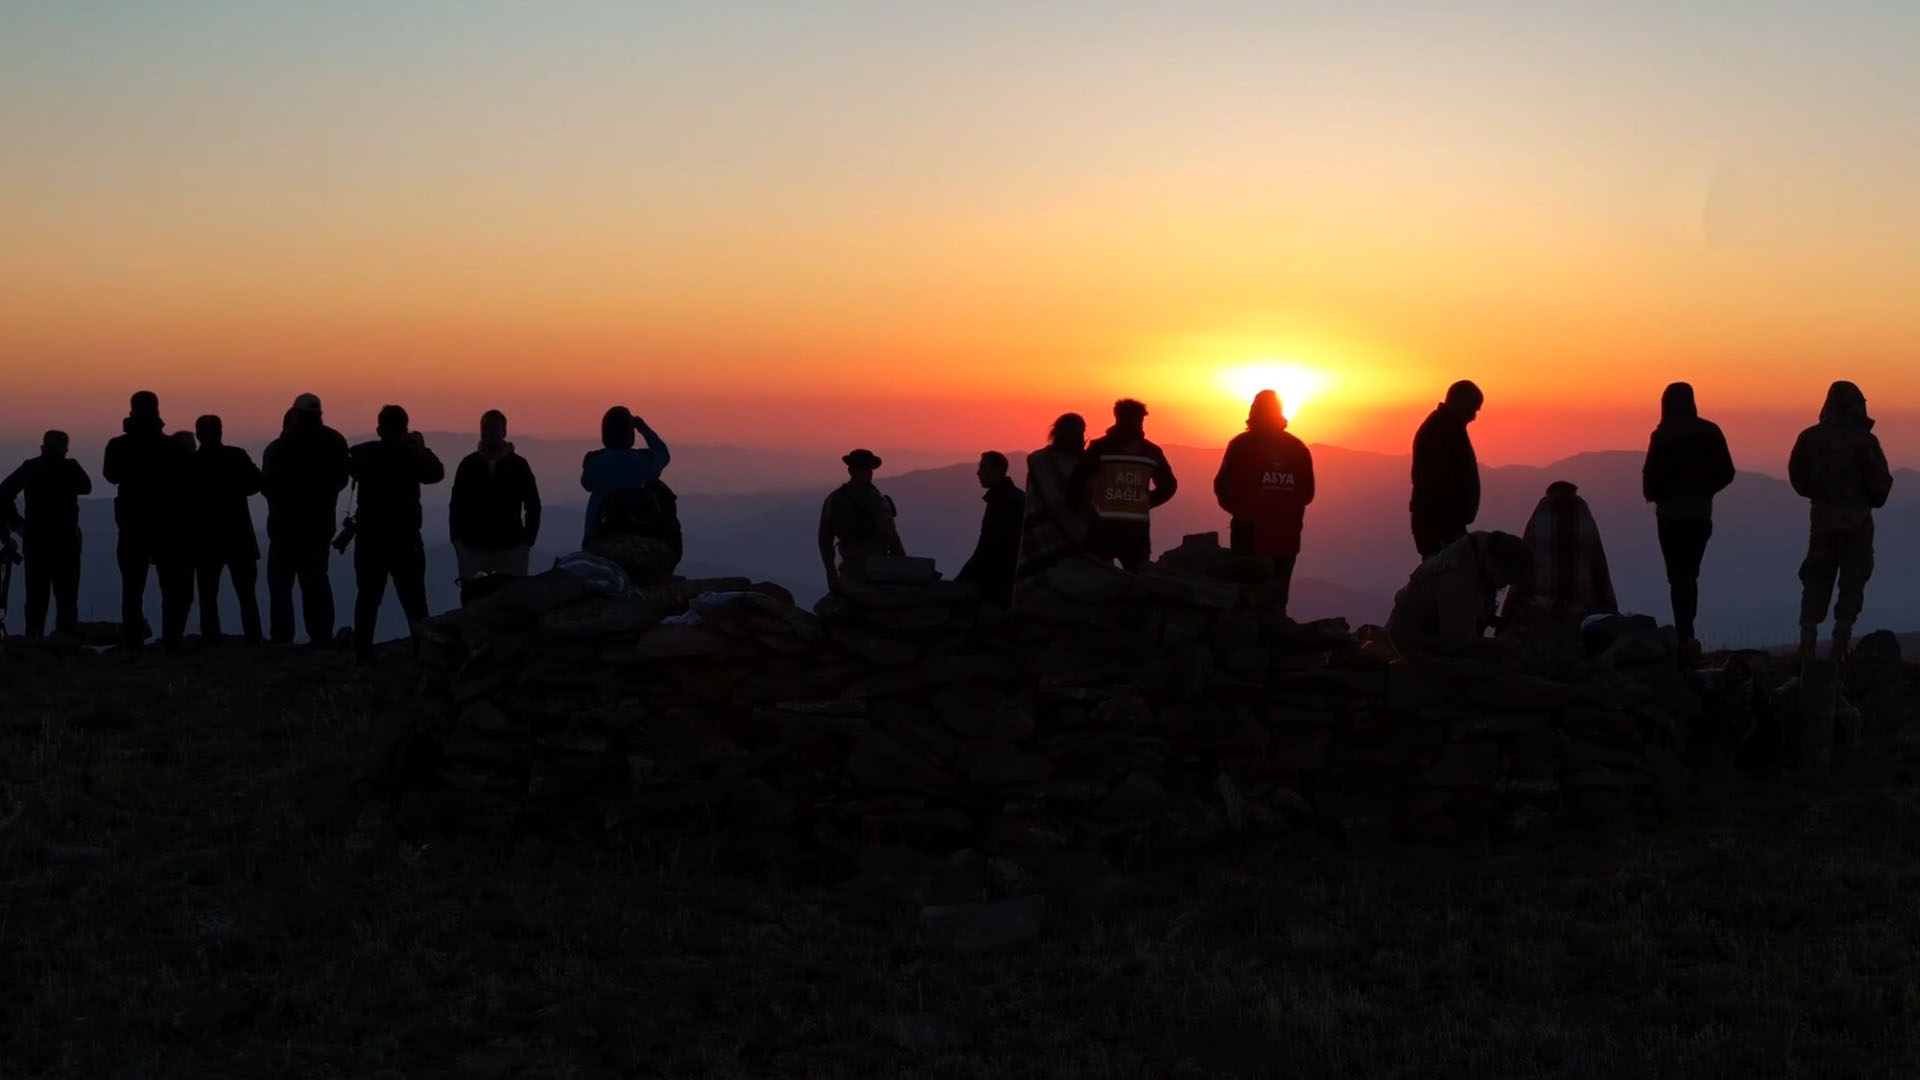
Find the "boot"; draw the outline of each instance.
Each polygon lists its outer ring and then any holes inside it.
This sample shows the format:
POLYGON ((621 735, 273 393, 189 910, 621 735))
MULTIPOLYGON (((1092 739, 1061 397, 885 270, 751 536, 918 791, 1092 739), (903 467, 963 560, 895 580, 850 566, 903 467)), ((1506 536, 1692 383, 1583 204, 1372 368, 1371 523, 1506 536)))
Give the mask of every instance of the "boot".
POLYGON ((1837 623, 1833 634, 1830 657, 1831 661, 1836 664, 1844 663, 1849 652, 1852 629, 1851 624, 1843 623, 1837 623))
POLYGON ((1801 629, 1798 659, 1804 661, 1813 659, 1817 649, 1818 627, 1817 625, 1802 625, 1801 629))

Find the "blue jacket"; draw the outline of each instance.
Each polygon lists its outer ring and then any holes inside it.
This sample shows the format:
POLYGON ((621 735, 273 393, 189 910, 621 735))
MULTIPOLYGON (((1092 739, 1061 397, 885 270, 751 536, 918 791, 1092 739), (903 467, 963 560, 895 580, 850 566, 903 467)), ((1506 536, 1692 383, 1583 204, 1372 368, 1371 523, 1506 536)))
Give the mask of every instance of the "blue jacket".
POLYGON ((660 476, 671 460, 670 451, 659 435, 642 421, 636 424, 646 443, 645 448, 605 448, 588 453, 583 462, 581 485, 590 495, 586 508, 584 533, 590 533, 599 516, 606 497, 617 492, 642 488, 660 476))

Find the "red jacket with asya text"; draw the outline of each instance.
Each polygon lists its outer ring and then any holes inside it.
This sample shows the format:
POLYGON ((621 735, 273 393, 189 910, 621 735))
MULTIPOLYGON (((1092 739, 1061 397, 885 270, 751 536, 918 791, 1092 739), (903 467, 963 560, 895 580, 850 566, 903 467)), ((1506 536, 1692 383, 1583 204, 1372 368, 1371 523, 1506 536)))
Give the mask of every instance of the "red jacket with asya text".
POLYGON ((1251 429, 1230 441, 1214 484, 1217 502, 1233 519, 1233 546, 1235 551, 1267 557, 1296 556, 1300 550, 1305 510, 1315 497, 1315 482, 1311 452, 1304 443, 1281 427, 1251 429))

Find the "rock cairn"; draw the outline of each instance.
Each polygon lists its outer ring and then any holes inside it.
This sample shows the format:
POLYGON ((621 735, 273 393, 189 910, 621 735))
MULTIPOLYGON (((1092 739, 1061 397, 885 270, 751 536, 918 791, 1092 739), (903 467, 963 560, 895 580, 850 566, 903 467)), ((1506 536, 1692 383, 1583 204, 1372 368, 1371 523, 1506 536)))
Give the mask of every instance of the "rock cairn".
POLYGON ((1265 607, 1259 574, 1203 540, 1192 539, 1147 572, 1133 576, 1088 562, 1065 566, 1012 614, 980 609, 969 587, 946 581, 854 585, 805 612, 776 587, 735 580, 673 582, 632 599, 589 595, 585 581, 559 571, 528 578, 423 628, 424 722, 390 762, 390 787, 403 829, 428 836, 467 831, 613 834, 648 844, 695 836, 728 843, 851 850, 876 843, 989 850, 1196 844, 1229 834, 1310 828, 1354 834, 1435 835, 1566 821, 1626 821, 1657 814, 1678 788, 1680 738, 1701 700, 1671 660, 1553 679, 1488 668, 1391 665, 1340 621, 1294 624, 1265 607))

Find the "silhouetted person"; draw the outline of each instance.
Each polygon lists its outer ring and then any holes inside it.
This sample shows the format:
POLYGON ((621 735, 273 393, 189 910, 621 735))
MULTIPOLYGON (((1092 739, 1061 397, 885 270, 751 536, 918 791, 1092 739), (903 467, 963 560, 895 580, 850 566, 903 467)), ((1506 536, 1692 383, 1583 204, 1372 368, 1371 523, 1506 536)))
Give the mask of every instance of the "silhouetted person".
POLYGON ((527 576, 532 546, 537 539, 541 518, 541 504, 536 479, 530 466, 507 439, 507 417, 496 409, 482 415, 478 449, 464 457, 456 469, 449 510, 449 535, 455 551, 461 582, 471 582, 484 572, 527 576))
POLYGON ((1461 655, 1471 652, 1492 623, 1499 589, 1527 579, 1533 571, 1533 552, 1522 539, 1502 532, 1471 532, 1420 564, 1396 597, 1385 629, 1398 651, 1409 658, 1424 655, 1461 655))
POLYGON ((162 604, 161 638, 168 651, 178 651, 184 644, 185 626, 193 599, 193 573, 187 500, 187 478, 191 454, 179 439, 166 433, 156 395, 145 390, 132 395, 129 415, 123 422, 123 433, 107 443, 102 478, 118 487, 114 505, 118 532, 117 560, 122 580, 122 640, 131 649, 138 650, 145 642, 144 596, 150 567, 158 578, 162 604))
POLYGON ((1684 646, 1697 646, 1696 621, 1699 599, 1698 584, 1704 553, 1713 532, 1712 515, 1714 497, 1733 483, 1736 473, 1725 436, 1717 425, 1698 416, 1693 387, 1678 381, 1668 386, 1662 395, 1660 424, 1652 433, 1643 470, 1643 496, 1655 506, 1658 535, 1669 586, 1676 631, 1684 646))
POLYGON ((647 508, 652 499, 637 494, 650 492, 672 459, 668 446, 647 423, 624 406, 614 406, 604 414, 602 424, 602 449, 588 453, 583 460, 581 485, 589 494, 585 520, 583 547, 603 532, 635 533, 636 529, 650 531, 657 527, 650 519, 661 508, 647 508), (610 521, 605 504, 618 495, 627 506, 617 505, 610 521), (636 433, 646 444, 636 449, 636 433))
POLYGON ((77 600, 81 569, 82 540, 77 501, 92 492, 92 481, 82 466, 68 456, 69 440, 65 431, 47 431, 44 436, 40 455, 22 463, 0 485, 0 517, 14 517, 16 497, 24 494, 24 519, 19 522, 23 542, 25 601, 25 637, 39 639, 44 633, 50 598, 54 604, 56 633, 73 633, 78 621, 77 600))
POLYGON ((349 460, 350 475, 358 487, 354 563, 356 585, 354 644, 358 661, 371 661, 376 624, 389 578, 409 624, 409 633, 429 616, 425 582, 426 556, 422 534, 421 486, 443 481, 446 469, 418 432, 410 431, 408 413, 399 405, 387 405, 379 412, 375 440, 352 447, 349 460))
POLYGON ((1316 487, 1312 457, 1307 445, 1290 433, 1277 393, 1264 389, 1253 398, 1246 431, 1230 440, 1213 483, 1217 502, 1230 516, 1230 549, 1236 553, 1271 560, 1274 566, 1275 605, 1284 616, 1290 596, 1290 585, 1301 544, 1305 510, 1315 497, 1316 487))
POLYGON ((1083 504, 1092 512, 1086 550, 1099 559, 1118 562, 1123 568, 1137 573, 1151 560, 1152 549, 1150 526, 1151 510, 1167 503, 1177 491, 1177 481, 1163 451, 1144 436, 1145 405, 1125 398, 1113 406, 1114 423, 1104 435, 1090 442, 1075 475, 1074 485, 1083 504))
POLYGON ((1838 661, 1846 657, 1854 624, 1864 604, 1864 589, 1874 569, 1874 511, 1886 506, 1893 477, 1866 410, 1866 400, 1856 384, 1837 380, 1831 386, 1818 423, 1800 433, 1790 457, 1789 474, 1794 491, 1811 501, 1809 550, 1799 572, 1803 587, 1801 610, 1801 655, 1811 658, 1817 644, 1818 628, 1826 616, 1838 577, 1838 602, 1834 605, 1833 656, 1838 661))
POLYGON ((1515 582, 1507 595, 1505 613, 1509 619, 1525 613, 1538 613, 1556 621, 1575 624, 1592 613, 1618 613, 1618 605, 1600 532, 1589 506, 1571 482, 1552 482, 1530 517, 1522 538, 1533 555, 1533 573, 1515 582))
POLYGON ((986 505, 976 548, 959 573, 957 580, 974 584, 985 603, 1004 609, 1011 605, 1025 509, 1025 495, 1009 476, 1010 464, 1005 455, 997 451, 989 451, 982 454, 976 475, 985 493, 983 499, 986 505))
POLYGON ((897 510, 892 500, 880 492, 873 483, 873 472, 882 466, 881 459, 868 450, 857 449, 842 457, 849 474, 849 481, 833 491, 824 501, 818 532, 818 546, 830 591, 840 588, 843 575, 857 580, 865 576, 864 562, 868 556, 904 556, 906 552, 896 527, 897 510), (840 561, 836 568, 834 556, 837 544, 840 561))
POLYGON ((1016 591, 1022 591, 1033 581, 1064 559, 1083 550, 1089 521, 1072 483, 1085 452, 1086 421, 1076 413, 1060 415, 1050 429, 1048 446, 1027 454, 1024 522, 1016 569, 1016 591))
POLYGON ((1481 495, 1477 460, 1467 428, 1484 404, 1484 395, 1474 383, 1464 380, 1451 385, 1445 399, 1419 427, 1413 443, 1411 517, 1412 531, 1421 559, 1429 558, 1465 534, 1477 517, 1481 495))
POLYGON ((259 548, 248 499, 262 489, 262 474, 245 449, 224 444, 222 420, 217 415, 200 416, 195 426, 199 445, 191 461, 192 523, 203 644, 220 645, 223 636, 219 611, 219 595, 222 572, 230 577, 238 602, 244 640, 257 645, 263 638, 257 591, 259 548))
POLYGON ((294 586, 299 585, 305 628, 311 645, 331 646, 335 632, 335 606, 329 572, 329 544, 338 523, 338 497, 349 485, 349 447, 344 437, 324 423, 320 399, 312 394, 301 394, 286 415, 281 436, 268 446, 262 458, 262 489, 267 502, 269 625, 270 641, 289 645, 294 639, 294 586))

